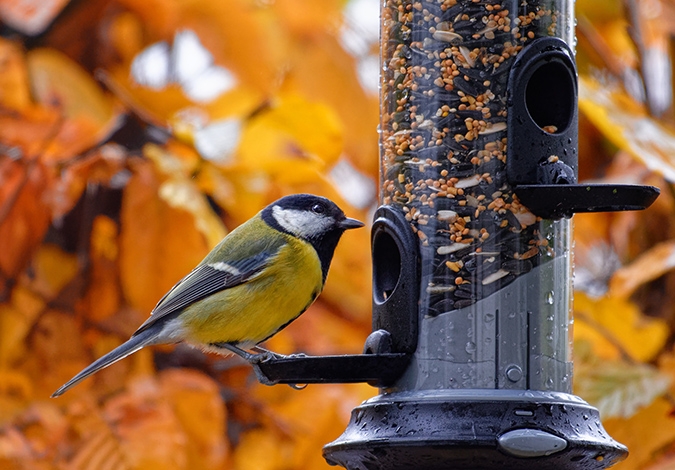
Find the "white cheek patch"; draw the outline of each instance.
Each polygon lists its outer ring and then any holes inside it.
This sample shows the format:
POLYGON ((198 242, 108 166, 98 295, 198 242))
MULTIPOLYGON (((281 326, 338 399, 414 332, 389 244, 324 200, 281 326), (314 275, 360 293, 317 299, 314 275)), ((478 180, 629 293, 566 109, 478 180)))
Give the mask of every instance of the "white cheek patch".
POLYGON ((283 209, 279 206, 274 206, 272 212, 274 218, 281 227, 288 232, 298 237, 305 238, 310 238, 316 235, 324 232, 330 229, 334 222, 332 218, 311 212, 291 209, 283 209))

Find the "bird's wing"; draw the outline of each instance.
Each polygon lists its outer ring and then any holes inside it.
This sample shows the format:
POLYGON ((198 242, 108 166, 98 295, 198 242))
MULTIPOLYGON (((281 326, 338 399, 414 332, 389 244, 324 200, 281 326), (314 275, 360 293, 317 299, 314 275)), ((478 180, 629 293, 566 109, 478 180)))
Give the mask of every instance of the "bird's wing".
POLYGON ((198 266, 172 288, 158 303, 151 313, 150 317, 139 327, 134 336, 148 328, 159 320, 178 312, 195 302, 219 291, 237 286, 250 280, 263 270, 276 254, 277 250, 263 250, 243 259, 227 262, 205 263, 198 266))

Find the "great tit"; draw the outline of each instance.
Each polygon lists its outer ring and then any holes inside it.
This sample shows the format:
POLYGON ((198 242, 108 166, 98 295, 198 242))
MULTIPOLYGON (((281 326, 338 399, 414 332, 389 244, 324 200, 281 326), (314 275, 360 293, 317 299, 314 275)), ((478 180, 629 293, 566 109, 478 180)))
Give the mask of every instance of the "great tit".
POLYGON ((149 345, 184 342, 202 349, 223 354, 235 353, 250 361, 260 355, 245 350, 266 351, 256 345, 272 336, 293 321, 311 305, 323 289, 335 248, 345 230, 363 227, 364 223, 347 217, 336 204, 325 198, 307 194, 285 196, 269 205, 252 218, 232 231, 197 266, 162 297, 147 319, 126 342, 88 366, 51 395, 57 397, 87 377, 149 345))

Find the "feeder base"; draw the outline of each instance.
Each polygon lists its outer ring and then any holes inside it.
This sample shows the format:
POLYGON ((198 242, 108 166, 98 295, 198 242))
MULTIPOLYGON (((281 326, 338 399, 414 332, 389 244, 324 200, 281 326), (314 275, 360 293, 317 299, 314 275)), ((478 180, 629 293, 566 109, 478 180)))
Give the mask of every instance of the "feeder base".
POLYGON ((499 390, 440 390, 384 394, 369 400, 353 410, 350 422, 342 436, 324 447, 323 454, 329 464, 342 466, 349 470, 407 470, 413 468, 428 470, 453 468, 462 469, 556 469, 601 469, 609 467, 627 457, 627 448, 614 440, 604 430, 597 410, 576 396, 555 392, 499 390))

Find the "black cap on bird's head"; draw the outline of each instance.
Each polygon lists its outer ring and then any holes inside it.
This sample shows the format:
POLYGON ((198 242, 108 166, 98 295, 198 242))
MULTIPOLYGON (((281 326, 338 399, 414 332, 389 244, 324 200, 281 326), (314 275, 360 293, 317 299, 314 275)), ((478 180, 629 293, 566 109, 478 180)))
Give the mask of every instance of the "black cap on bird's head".
POLYGON ((325 279, 334 251, 341 236, 345 230, 362 227, 364 224, 356 219, 348 218, 340 208, 333 202, 323 197, 307 194, 297 194, 283 197, 267 206, 261 213, 262 218, 267 224, 276 229, 307 241, 314 247, 321 261, 323 273, 325 279))

